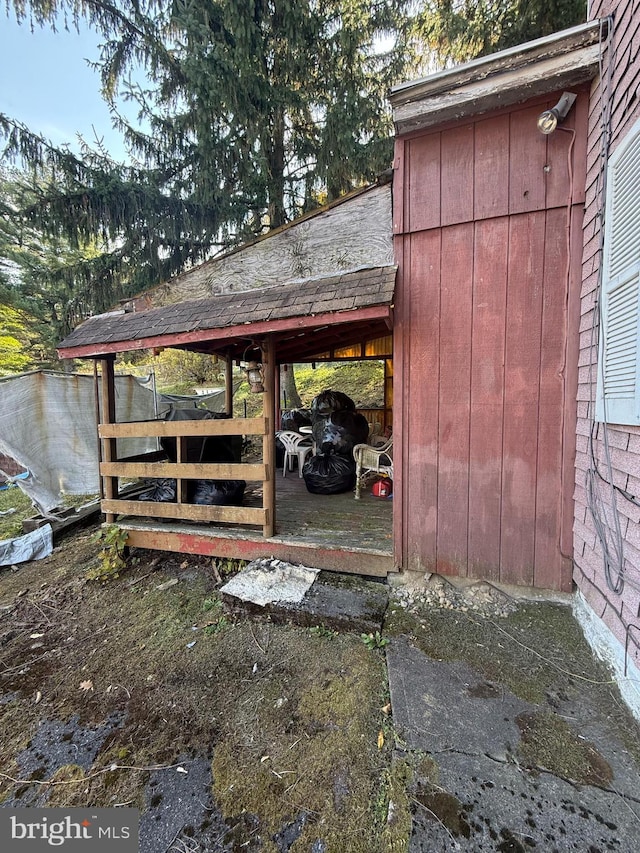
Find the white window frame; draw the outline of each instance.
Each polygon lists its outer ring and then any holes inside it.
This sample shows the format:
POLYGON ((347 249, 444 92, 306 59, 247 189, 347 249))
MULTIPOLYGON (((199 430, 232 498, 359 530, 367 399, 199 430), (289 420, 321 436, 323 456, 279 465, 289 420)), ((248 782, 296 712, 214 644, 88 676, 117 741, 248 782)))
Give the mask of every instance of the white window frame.
POLYGON ((628 425, 640 425, 640 119, 632 127, 609 160, 607 171, 607 194, 605 212, 605 229, 600 306, 600 327, 596 405, 596 419, 613 424, 628 425))

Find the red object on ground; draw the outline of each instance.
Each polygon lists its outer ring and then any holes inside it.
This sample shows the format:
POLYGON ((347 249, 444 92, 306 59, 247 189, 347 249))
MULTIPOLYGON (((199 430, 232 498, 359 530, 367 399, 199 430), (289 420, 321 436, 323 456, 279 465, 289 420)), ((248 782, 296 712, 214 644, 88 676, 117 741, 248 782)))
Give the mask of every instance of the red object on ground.
POLYGON ((372 489, 372 494, 377 497, 389 497, 392 492, 392 481, 388 479, 380 479, 373 484, 372 489))

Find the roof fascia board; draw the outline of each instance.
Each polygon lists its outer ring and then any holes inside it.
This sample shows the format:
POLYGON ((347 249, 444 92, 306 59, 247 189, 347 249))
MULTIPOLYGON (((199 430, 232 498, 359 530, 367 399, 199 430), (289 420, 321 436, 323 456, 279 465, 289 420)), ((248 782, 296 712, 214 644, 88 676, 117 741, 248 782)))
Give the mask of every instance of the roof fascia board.
POLYGON ((603 22, 598 20, 550 35, 434 74, 416 81, 401 84, 392 89, 389 98, 394 111, 395 131, 400 134, 455 118, 481 113, 498 106, 516 103, 530 97, 588 81, 597 73, 603 22), (443 106, 447 112, 443 118, 443 106))
POLYGON ((246 338, 253 338, 268 334, 296 330, 303 330, 319 326, 336 325, 379 319, 387 319, 390 315, 391 305, 385 304, 343 311, 258 322, 233 326, 167 335, 161 335, 120 341, 89 344, 73 347, 58 348, 57 352, 60 359, 98 357, 130 351, 160 347, 173 347, 210 341, 223 343, 229 339, 246 338))
POLYGON ((491 78, 451 91, 431 96, 427 105, 423 102, 409 102, 393 111, 397 135, 403 135, 418 130, 426 129, 449 121, 478 115, 501 107, 505 107, 526 101, 533 97, 580 85, 592 80, 597 73, 600 49, 598 44, 583 49, 581 53, 582 63, 576 67, 575 55, 555 57, 535 64, 525 69, 518 69, 507 72, 498 78, 491 78))

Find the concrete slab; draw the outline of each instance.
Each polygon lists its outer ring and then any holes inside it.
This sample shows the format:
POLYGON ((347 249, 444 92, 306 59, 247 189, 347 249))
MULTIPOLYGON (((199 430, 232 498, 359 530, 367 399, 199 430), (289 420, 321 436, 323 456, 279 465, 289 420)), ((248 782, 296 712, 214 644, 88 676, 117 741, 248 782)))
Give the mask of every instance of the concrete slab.
POLYGON ((550 710, 519 699, 499 684, 489 682, 465 663, 434 661, 404 639, 396 639, 386 649, 394 723, 402 758, 426 754, 434 761, 435 772, 415 779, 412 795, 415 808, 410 853, 437 853, 441 851, 512 851, 519 853, 535 849, 548 853, 569 851, 635 853, 640 849, 640 820, 639 767, 587 700, 561 703, 553 710, 581 741, 592 745, 594 758, 606 770, 598 784, 577 784, 542 768, 528 769, 519 760, 523 721, 550 710))
MULTIPOLYGON (((229 592, 224 586, 221 590, 223 603, 228 612, 235 614, 246 614, 280 623, 291 623, 309 627, 320 625, 333 630, 361 633, 374 633, 381 630, 388 601, 388 588, 386 583, 367 579, 357 576, 320 571, 300 600, 274 600, 258 603, 254 600, 257 596, 243 593, 244 584, 240 583, 229 592)), ((283 561, 279 561, 278 573, 284 572, 282 583, 287 584, 283 561)), ((299 576, 299 567, 291 565, 291 574, 299 576)))

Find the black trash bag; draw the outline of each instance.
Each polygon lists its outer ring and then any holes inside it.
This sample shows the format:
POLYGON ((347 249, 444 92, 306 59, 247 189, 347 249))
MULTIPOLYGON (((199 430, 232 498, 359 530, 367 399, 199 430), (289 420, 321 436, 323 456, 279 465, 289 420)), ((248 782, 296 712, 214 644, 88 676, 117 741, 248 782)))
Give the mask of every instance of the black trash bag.
POLYGON ((324 456, 310 456, 303 467, 302 472, 308 492, 316 494, 339 494, 353 489, 355 485, 356 471, 354 460, 347 456, 335 454, 324 456))
POLYGON ((342 392, 329 389, 322 392, 314 398, 311 404, 311 417, 313 424, 319 418, 325 418, 334 412, 341 411, 355 411, 356 406, 352 399, 342 392))
POLYGON ((288 430, 298 432, 301 426, 309 426, 312 424, 310 413, 307 409, 293 409, 281 411, 281 430, 288 430))
MULTIPOLYGON (((242 436, 230 436, 220 435, 203 437, 193 436, 187 437, 185 442, 186 450, 186 462, 239 462, 241 458, 242 436)), ((216 413, 203 409, 172 409, 165 417, 165 421, 178 421, 212 419, 225 419, 229 417, 226 413, 216 413)), ((175 463, 177 459, 176 437, 168 436, 160 438, 160 444, 170 461, 175 463)))
POLYGON ((351 454, 353 447, 357 444, 366 442, 369 429, 368 422, 364 416, 353 411, 342 410, 333 413, 327 418, 317 418, 313 425, 313 438, 317 449, 317 453, 325 455, 336 453, 344 455, 351 454))
POLYGON ((246 482, 242 480, 219 481, 215 480, 197 480, 195 483, 194 493, 192 499, 193 504, 206 505, 226 505, 241 506, 243 502, 244 493, 246 486, 246 482))
POLYGON ((167 502, 174 502, 176 499, 176 480, 173 478, 160 478, 149 482, 146 488, 139 494, 138 499, 142 501, 167 502))

